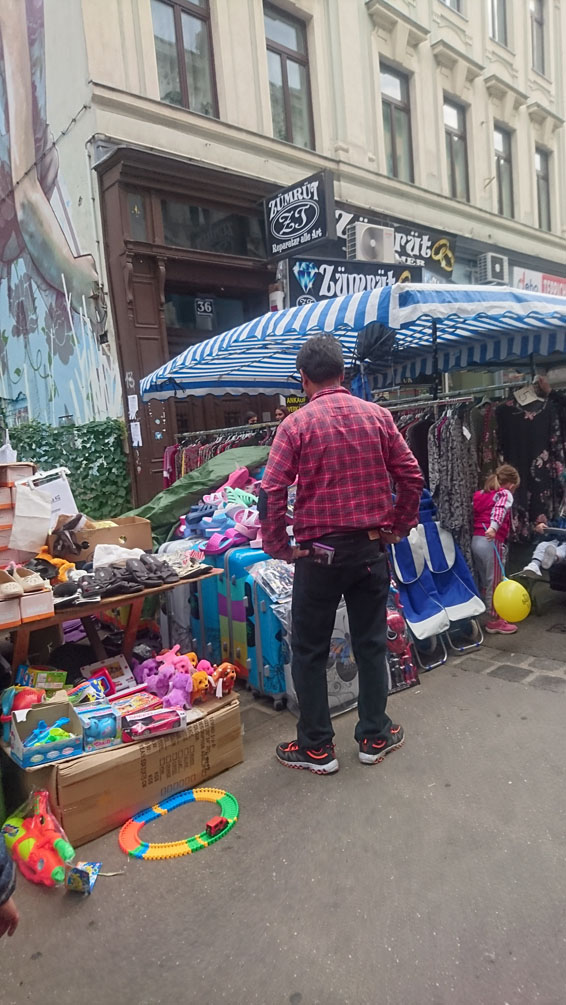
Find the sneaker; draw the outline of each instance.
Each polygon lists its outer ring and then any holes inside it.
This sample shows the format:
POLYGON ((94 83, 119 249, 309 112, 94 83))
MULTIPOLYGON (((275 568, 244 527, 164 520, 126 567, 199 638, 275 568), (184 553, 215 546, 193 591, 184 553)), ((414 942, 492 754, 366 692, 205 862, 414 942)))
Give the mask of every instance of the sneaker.
POLYGON ((509 623, 500 618, 489 622, 485 625, 485 631, 490 634, 503 634, 501 635, 513 634, 517 632, 517 626, 509 623))
POLYGON ((401 747, 404 742, 404 731, 402 725, 392 725, 388 736, 384 739, 375 740, 367 739, 362 740, 359 744, 359 759, 362 764, 375 764, 383 761, 387 754, 401 747))
POLYGON ((339 764, 335 755, 334 744, 328 744, 316 750, 307 750, 299 747, 296 741, 279 744, 276 749, 276 756, 281 763, 293 768, 309 770, 318 774, 330 774, 339 771, 339 764))
POLYGON ((520 574, 529 578, 541 578, 542 574, 540 564, 538 560, 533 560, 524 567, 520 574))
POLYGON ((544 555, 541 561, 541 566, 543 570, 547 570, 551 568, 555 561, 557 557, 557 547, 552 543, 548 543, 545 549, 544 555))

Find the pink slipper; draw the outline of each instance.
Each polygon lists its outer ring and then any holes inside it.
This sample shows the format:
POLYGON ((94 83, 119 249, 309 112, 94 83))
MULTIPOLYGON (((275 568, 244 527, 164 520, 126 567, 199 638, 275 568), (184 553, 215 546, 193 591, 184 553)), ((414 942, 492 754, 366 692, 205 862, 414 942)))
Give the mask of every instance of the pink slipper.
POLYGON ((219 533, 212 536, 208 542, 205 549, 206 555, 222 554, 230 548, 240 546, 244 544, 249 544, 249 540, 237 532, 235 528, 231 528, 224 534, 219 533))

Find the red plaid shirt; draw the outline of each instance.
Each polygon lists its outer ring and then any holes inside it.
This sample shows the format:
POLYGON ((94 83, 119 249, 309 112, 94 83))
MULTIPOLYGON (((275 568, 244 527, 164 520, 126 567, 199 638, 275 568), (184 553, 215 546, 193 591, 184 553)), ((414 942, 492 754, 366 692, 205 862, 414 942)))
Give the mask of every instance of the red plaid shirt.
POLYGON ((264 550, 274 557, 288 558, 290 549, 286 529, 287 488, 298 478, 294 518, 294 534, 298 542, 316 540, 330 533, 387 528, 404 537, 418 521, 419 503, 423 480, 418 463, 395 425, 390 411, 355 397, 342 387, 325 389, 315 394, 308 404, 285 419, 277 431, 262 483, 261 527, 264 550), (396 485, 397 495, 395 506, 392 499, 392 482, 396 485))

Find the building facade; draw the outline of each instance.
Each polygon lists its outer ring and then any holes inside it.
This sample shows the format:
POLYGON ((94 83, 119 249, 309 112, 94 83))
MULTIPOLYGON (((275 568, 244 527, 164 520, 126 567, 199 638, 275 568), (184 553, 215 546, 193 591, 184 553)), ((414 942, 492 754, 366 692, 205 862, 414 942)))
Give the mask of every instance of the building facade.
MULTIPOLYGON (((514 285, 566 293, 566 145, 564 119, 566 92, 562 52, 566 36, 566 3, 553 0, 245 0, 4 0, 0 10, 0 285, 1 400, 22 415, 22 394, 30 416, 56 422, 69 413, 78 422, 123 408, 128 422, 137 499, 147 498, 160 488, 162 449, 178 431, 236 424, 249 400, 212 398, 139 406, 138 380, 189 345, 266 311, 278 264, 267 257, 262 204, 275 191, 325 169, 333 173, 337 239, 308 252, 326 260, 325 282, 333 290, 352 224, 363 221, 393 227, 396 261, 423 269, 427 281, 508 281, 514 285)), ((273 406, 267 401, 250 399, 261 414, 273 406)))

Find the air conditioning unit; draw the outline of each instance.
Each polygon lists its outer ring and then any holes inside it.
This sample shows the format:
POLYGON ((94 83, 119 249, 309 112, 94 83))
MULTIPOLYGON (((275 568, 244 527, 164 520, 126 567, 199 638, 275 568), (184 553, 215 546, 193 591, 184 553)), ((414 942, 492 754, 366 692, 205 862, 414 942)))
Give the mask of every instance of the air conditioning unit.
POLYGON ((493 252, 489 252, 478 257, 477 267, 478 283, 481 285, 507 285, 509 280, 509 262, 507 257, 493 252))
POLYGON ((394 242, 395 234, 393 228, 364 223, 356 223, 349 226, 346 232, 347 244, 346 250, 348 259, 368 262, 385 263, 395 263, 394 242))

